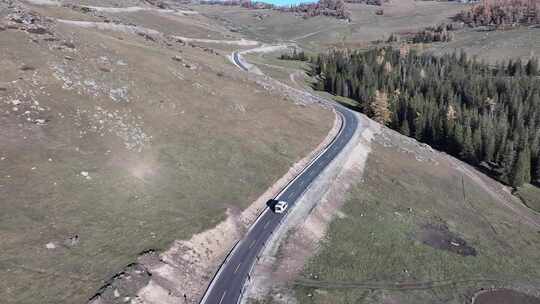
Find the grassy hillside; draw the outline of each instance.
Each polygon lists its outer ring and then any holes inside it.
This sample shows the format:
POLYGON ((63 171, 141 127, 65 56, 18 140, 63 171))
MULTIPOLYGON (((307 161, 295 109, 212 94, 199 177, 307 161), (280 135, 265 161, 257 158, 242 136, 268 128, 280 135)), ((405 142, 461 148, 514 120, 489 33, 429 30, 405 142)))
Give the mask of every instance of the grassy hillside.
POLYGON ((530 208, 536 211, 536 212, 540 212, 540 190, 539 188, 529 184, 527 184, 521 187, 520 187, 516 193, 516 195, 520 197, 524 203, 525 204, 530 208))
MULTIPOLYGON (((452 22, 451 18, 470 6, 452 2, 403 0, 405 1, 392 1, 383 4, 384 15, 377 15, 378 6, 358 4, 347 4, 351 14, 351 22, 342 21, 327 17, 318 17, 305 19, 289 14, 268 10, 252 10, 235 7, 211 6, 189 6, 225 26, 255 39, 271 43, 286 41, 294 41, 302 47, 314 51, 323 51, 330 47, 362 48, 368 46, 371 41, 388 39, 392 33, 409 33, 442 23, 452 22)), ((481 28, 465 29, 453 32, 455 38, 452 42, 416 45, 419 49, 438 53, 450 53, 462 49, 471 55, 493 62, 511 58, 520 58, 525 59, 540 52, 539 35, 540 28, 530 27, 519 27, 514 29, 488 32, 481 28)))
MULTIPOLYGON (((202 16, 164 15, 150 12, 99 16, 64 7, 35 6, 23 4, 10 8, 0 2, 0 46, 0 160, 0 237, 2 244, 0 255, 0 298, 2 303, 84 303, 110 278, 147 249, 166 249, 175 239, 189 239, 192 235, 214 226, 226 217, 226 209, 236 213, 246 207, 288 170, 289 166, 315 148, 326 135, 333 121, 333 114, 316 106, 299 107, 255 85, 228 63, 219 49, 210 49, 167 40, 159 35, 145 35, 142 26, 190 37, 219 32, 202 16), (107 18, 139 23, 137 29, 111 26, 107 31, 60 22, 55 18, 103 22, 107 18), (30 26, 17 18, 32 20, 30 26), (34 26, 44 27, 46 31, 36 30, 34 26)), ((87 2, 96 5, 108 4, 87 2)))
POLYGON ((371 41, 381 39, 387 39, 393 32, 416 30, 445 21, 461 10, 465 6, 454 3, 446 3, 426 1, 403 0, 405 1, 393 1, 383 6, 385 12, 384 16, 375 15, 378 6, 359 4, 347 4, 351 14, 351 22, 327 17, 317 17, 304 19, 292 14, 286 14, 268 10, 251 10, 235 7, 209 6, 193 6, 194 9, 214 18, 225 25, 235 29, 255 39, 259 39, 267 42, 286 41, 295 41, 303 47, 312 50, 322 50, 330 46, 342 46, 353 47, 364 46, 371 41))
POLYGON ((540 218, 533 214, 517 201, 510 198, 501 185, 478 173, 466 165, 441 153, 433 152, 414 141, 390 131, 385 131, 374 140, 362 182, 357 182, 341 211, 345 214, 332 222, 318 252, 306 265, 302 273, 293 283, 296 297, 302 303, 468 303, 473 294, 482 288, 503 287, 538 295, 540 278, 539 258, 540 218))

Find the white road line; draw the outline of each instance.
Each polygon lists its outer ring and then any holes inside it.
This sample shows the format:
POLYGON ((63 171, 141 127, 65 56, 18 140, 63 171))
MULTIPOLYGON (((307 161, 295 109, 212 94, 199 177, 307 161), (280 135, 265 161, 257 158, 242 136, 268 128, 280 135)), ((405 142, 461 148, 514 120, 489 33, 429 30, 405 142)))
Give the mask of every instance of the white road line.
POLYGON ((242 263, 239 263, 236 267, 234 273, 238 273, 237 272, 242 263))
POLYGON ((253 240, 253 242, 249 245, 248 249, 249 247, 249 249, 253 247, 253 246, 256 242, 258 240, 253 240))
POLYGON ((266 229, 269 224, 270 224, 270 220, 269 219, 263 227, 263 229, 266 229))
POLYGON ((225 290, 222 295, 218 304, 221 304, 225 296, 227 291, 225 290))

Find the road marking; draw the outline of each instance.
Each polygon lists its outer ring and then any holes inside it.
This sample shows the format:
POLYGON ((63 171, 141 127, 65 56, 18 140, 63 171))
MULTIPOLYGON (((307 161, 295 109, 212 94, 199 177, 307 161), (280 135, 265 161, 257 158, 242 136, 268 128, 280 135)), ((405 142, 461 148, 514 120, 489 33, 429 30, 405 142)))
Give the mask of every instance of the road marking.
POLYGON ((222 295, 218 304, 221 304, 225 296, 227 291, 225 290, 222 295))
POLYGON ((242 263, 239 263, 236 267, 234 273, 238 273, 237 272, 239 268, 242 263))
POLYGON ((270 224, 270 220, 268 220, 264 226, 263 229, 266 229, 269 224, 270 224))
POLYGON ((257 240, 253 240, 251 244, 249 245, 248 249, 252 248, 254 244, 255 244, 257 240))

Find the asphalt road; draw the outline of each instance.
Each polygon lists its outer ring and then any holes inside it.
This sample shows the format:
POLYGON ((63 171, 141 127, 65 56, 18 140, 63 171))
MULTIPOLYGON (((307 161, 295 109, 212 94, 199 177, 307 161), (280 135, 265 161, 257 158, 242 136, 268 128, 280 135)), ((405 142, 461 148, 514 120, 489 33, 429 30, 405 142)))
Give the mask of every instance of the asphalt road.
MULTIPOLYGON (((245 281, 249 278, 250 271, 266 242, 288 212, 283 214, 276 214, 267 207, 251 227, 245 237, 237 243, 224 262, 213 279, 201 301, 202 304, 235 304, 239 301, 245 281)), ((352 137, 358 125, 358 121, 356 117, 351 111, 344 107, 336 104, 335 109, 342 117, 342 125, 338 134, 330 144, 292 181, 288 185, 275 199, 282 200, 288 202, 290 211, 298 200, 313 181, 343 149, 352 137)), ((247 69, 238 58, 238 54, 234 53, 233 58, 238 66, 247 71, 247 69)))

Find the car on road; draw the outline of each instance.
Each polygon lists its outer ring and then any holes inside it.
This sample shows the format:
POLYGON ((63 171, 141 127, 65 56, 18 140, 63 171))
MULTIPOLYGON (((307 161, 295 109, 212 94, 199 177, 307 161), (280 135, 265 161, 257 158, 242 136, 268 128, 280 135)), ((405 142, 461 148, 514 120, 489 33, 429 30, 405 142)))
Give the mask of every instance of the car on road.
POLYGON ((283 213, 287 210, 288 206, 288 203, 284 201, 279 201, 275 200, 272 209, 275 213, 279 214, 283 213))

